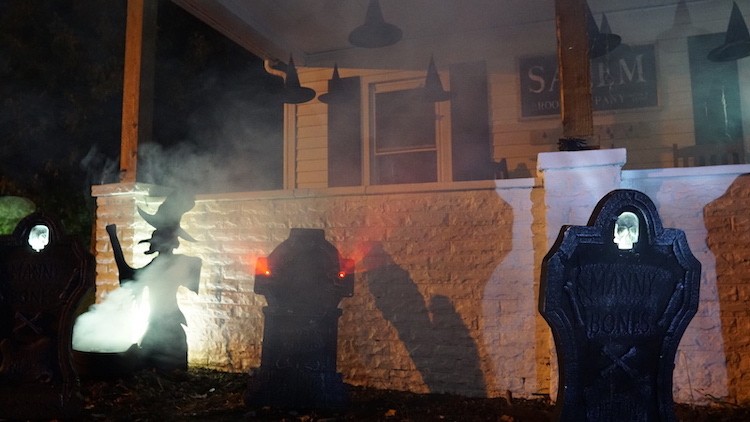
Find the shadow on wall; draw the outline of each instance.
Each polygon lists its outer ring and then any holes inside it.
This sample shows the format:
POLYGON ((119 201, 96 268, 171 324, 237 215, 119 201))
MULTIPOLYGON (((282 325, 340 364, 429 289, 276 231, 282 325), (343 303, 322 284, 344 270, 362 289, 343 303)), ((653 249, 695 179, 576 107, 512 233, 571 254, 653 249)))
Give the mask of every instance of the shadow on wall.
POLYGON ((384 251, 382 244, 377 242, 365 257, 370 269, 363 274, 363 278, 384 318, 393 325, 430 392, 462 391, 483 394, 486 390, 484 378, 480 365, 478 348, 449 297, 441 295, 425 298, 407 272, 396 264, 390 255, 384 251))
POLYGON ((750 297, 750 243, 750 173, 737 178, 722 196, 704 207, 704 221, 708 232, 707 245, 716 258, 716 268, 721 327, 727 366, 728 387, 730 400, 740 403, 750 403, 750 380, 746 369, 750 366, 750 340, 747 335, 750 330, 750 308, 748 304, 750 297))

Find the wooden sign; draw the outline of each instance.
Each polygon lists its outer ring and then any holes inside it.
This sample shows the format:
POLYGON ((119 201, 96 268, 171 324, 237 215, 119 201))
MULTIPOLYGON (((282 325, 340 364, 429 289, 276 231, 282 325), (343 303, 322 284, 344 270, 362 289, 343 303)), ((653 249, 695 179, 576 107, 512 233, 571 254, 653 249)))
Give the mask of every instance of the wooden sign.
MULTIPOLYGON (((658 102, 656 73, 655 50, 653 45, 633 46, 622 45, 610 54, 591 61, 592 107, 594 111, 621 110, 657 106, 658 102)), ((560 80, 556 55, 521 58, 519 63, 521 94, 521 117, 551 116, 560 114, 560 80)))

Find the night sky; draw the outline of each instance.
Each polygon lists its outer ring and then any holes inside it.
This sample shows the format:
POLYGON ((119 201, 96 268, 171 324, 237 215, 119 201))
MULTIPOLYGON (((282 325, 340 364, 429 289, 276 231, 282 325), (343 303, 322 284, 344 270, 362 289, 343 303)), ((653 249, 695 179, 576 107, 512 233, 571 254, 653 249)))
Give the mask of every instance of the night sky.
MULTIPOLYGON (((0 118, 0 194, 29 197, 39 208, 56 210, 70 227, 85 226, 93 217, 93 202, 90 196, 90 185, 117 182, 120 143, 126 0, 0 0, 0 97, 3 103, 0 118)), ((283 81, 264 72, 262 61, 167 0, 159 0, 154 105, 154 142, 140 145, 138 181, 175 187, 187 184, 201 192, 275 189, 281 187, 283 106, 279 96, 283 81), (195 174, 205 174, 196 181, 195 174)))

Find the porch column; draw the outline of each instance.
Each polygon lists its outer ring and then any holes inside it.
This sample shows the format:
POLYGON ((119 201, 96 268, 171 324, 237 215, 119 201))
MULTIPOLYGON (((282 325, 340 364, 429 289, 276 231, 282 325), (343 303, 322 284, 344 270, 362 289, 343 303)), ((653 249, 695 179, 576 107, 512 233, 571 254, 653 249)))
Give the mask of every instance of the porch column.
MULTIPOLYGON (((537 174, 544 186, 544 216, 546 228, 546 250, 550 249, 555 243, 562 227, 566 225, 586 225, 590 216, 596 205, 602 197, 611 191, 622 187, 622 168, 627 162, 626 150, 622 148, 614 149, 582 151, 570 151, 539 153, 537 163, 537 174)), ((547 331, 546 337, 537 340, 538 347, 550 346, 549 355, 549 393, 553 400, 557 397, 558 381, 558 367, 556 351, 551 331, 547 331)))
POLYGON ((555 5, 558 51, 558 63, 560 78, 561 113, 564 138, 575 138, 590 141, 593 136, 593 124, 590 73, 589 44, 586 28, 587 20, 586 10, 587 10, 586 0, 555 0, 555 5))
POLYGON ((157 1, 153 0, 128 0, 127 13, 123 93, 121 144, 120 163, 120 182, 132 183, 136 181, 137 152, 139 140, 148 140, 152 137, 153 105, 153 84, 156 27, 157 1))

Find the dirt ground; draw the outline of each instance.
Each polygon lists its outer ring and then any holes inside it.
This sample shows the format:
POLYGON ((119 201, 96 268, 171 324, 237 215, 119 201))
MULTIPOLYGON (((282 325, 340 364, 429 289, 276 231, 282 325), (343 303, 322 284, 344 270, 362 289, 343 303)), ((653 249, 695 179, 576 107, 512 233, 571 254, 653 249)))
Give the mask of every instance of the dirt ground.
MULTIPOLYGON (((350 386, 350 407, 344 412, 314 412, 297 409, 249 408, 242 402, 248 375, 205 370, 192 369, 185 373, 167 376, 144 370, 124 379, 106 380, 82 380, 81 389, 85 405, 81 420, 88 421, 285 421, 293 422, 334 421, 462 421, 533 422, 550 421, 553 408, 546 400, 512 400, 512 405, 504 398, 471 398, 439 394, 418 394, 370 389, 350 386)), ((692 407, 678 404, 676 412, 680 421, 750 421, 750 409, 735 407, 725 403, 707 407, 692 407)))

